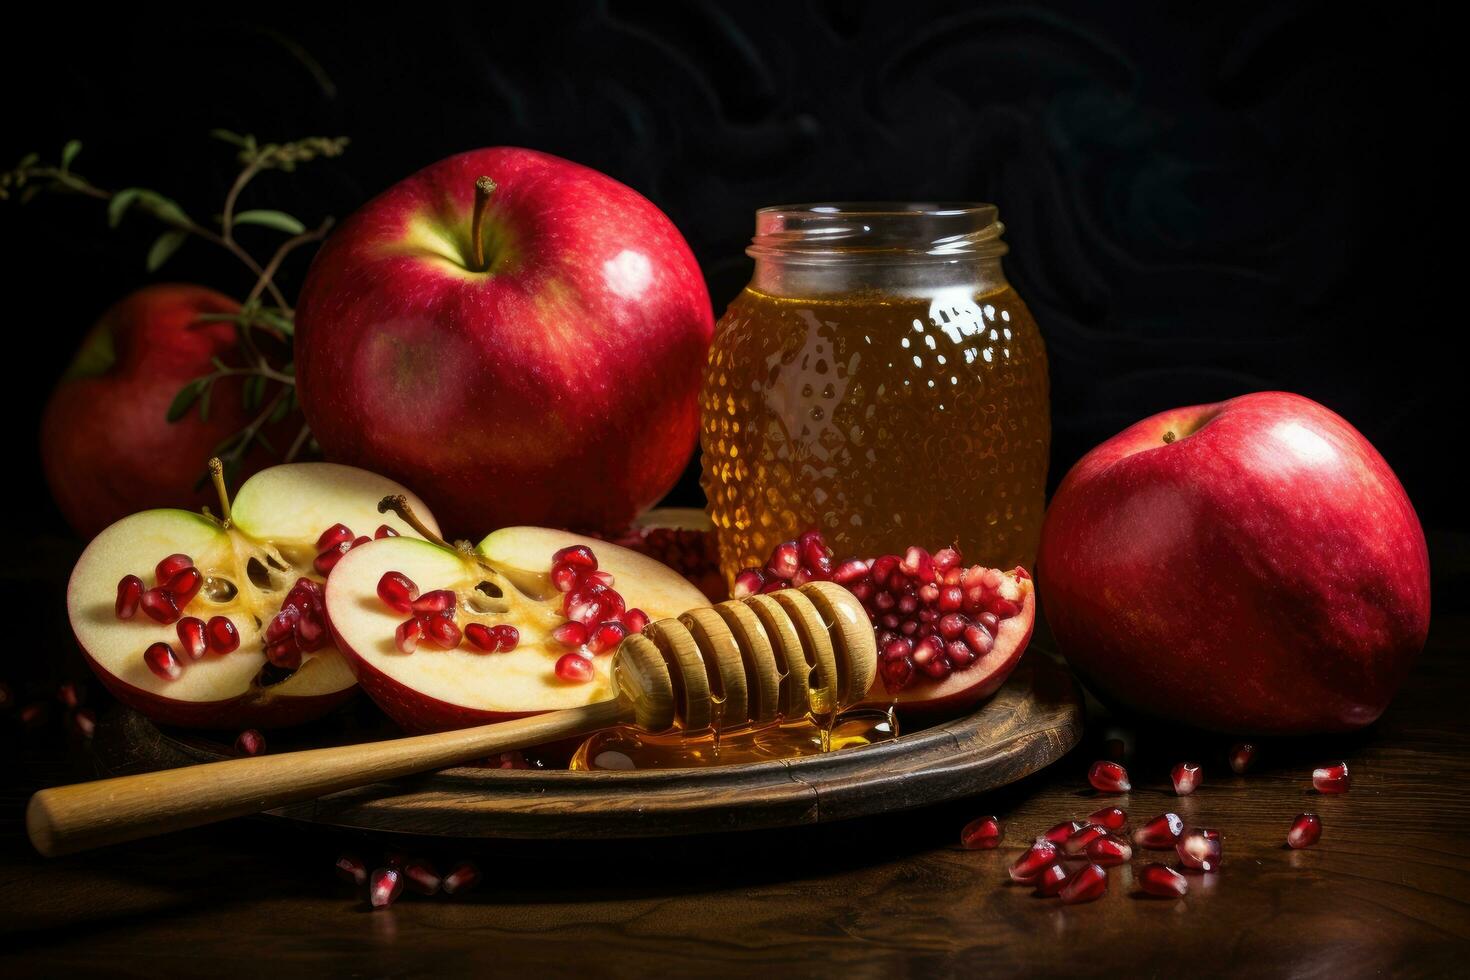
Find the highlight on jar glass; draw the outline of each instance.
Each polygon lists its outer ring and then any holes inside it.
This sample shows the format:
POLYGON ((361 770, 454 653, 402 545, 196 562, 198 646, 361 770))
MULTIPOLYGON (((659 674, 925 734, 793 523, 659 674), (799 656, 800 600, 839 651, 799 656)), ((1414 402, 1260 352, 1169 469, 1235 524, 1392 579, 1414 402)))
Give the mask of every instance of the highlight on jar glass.
POLYGON ((1002 272, 1003 230, 996 208, 989 204, 835 203, 763 208, 756 213, 753 278, 718 322, 701 393, 703 483, 720 546, 721 570, 730 583, 742 567, 764 564, 775 545, 817 527, 838 555, 901 554, 913 541, 956 546, 966 555, 998 568, 1033 565, 1042 520, 1050 434, 1046 353, 1036 322, 1002 272))

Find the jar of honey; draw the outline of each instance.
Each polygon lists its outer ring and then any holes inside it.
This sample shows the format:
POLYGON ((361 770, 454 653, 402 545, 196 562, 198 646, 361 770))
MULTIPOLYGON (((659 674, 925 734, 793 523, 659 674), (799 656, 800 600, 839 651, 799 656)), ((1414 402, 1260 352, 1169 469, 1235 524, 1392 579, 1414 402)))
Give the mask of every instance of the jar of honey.
POLYGON ((838 203, 760 209, 749 254, 755 261, 754 276, 717 325, 701 393, 703 480, 727 582, 743 567, 764 564, 775 545, 817 527, 839 557, 902 553, 907 546, 957 546, 967 561, 1005 568, 1034 562, 1043 510, 1050 435, 1047 359, 1036 322, 1002 273, 1003 229, 994 206, 983 204, 838 203))

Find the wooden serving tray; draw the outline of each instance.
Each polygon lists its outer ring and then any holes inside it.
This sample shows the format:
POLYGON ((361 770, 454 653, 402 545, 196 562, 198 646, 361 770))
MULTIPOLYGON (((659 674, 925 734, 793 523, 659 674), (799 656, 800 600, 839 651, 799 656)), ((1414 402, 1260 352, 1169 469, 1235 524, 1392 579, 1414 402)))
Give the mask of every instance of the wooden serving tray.
MULTIPOLYGON (((455 838, 615 838, 668 836, 765 829, 833 821, 922 806, 1002 787, 1037 771, 1064 755, 1082 736, 1080 697, 1069 673, 1034 648, 999 692, 969 715, 904 735, 894 741, 805 758, 700 769, 628 772, 457 768, 388 783, 380 783, 267 812, 272 817, 350 829, 455 838)), ((215 760, 232 754, 226 745, 162 730, 136 712, 121 708, 104 717, 95 735, 94 748, 102 775, 119 775, 215 760)), ((310 744, 352 741, 340 734, 310 744)))

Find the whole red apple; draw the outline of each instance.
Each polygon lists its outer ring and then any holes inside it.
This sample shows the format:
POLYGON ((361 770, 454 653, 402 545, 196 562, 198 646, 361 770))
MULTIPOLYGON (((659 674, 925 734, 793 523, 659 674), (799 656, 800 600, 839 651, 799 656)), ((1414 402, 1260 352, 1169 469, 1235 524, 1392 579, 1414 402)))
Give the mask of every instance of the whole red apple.
MULTIPOLYGON (((233 323, 200 321, 202 315, 235 313, 239 306, 230 298, 195 284, 159 284, 138 290, 111 307, 91 330, 45 406, 41 430, 41 452, 44 471, 52 493, 64 516, 77 532, 87 537, 129 514, 156 507, 197 508, 213 501, 213 490, 204 482, 207 462, 221 442, 247 425, 252 415, 243 408, 241 379, 225 379, 215 385, 207 421, 194 410, 170 424, 166 413, 178 392, 190 381, 213 371, 212 358, 232 360, 238 339, 233 323)), ((275 460, 258 447, 247 456, 239 474, 242 479, 275 460)))
POLYGON ((1429 619, 1429 565, 1423 530, 1403 488, 1381 455, 1350 424, 1321 405, 1297 395, 1270 392, 1166 412, 1137 423, 1091 451, 1071 470, 1057 491, 1045 520, 1037 572, 1044 611, 1063 654, 1102 695, 1151 714, 1221 731, 1248 733, 1344 732, 1368 724, 1381 715, 1425 641, 1429 619))
POLYGON ((313 260, 297 308, 296 361, 304 411, 327 457, 408 481, 421 493, 449 531, 462 536, 516 523, 609 530, 623 526, 667 491, 687 464, 698 432, 697 392, 714 324, 707 291, 691 251, 673 224, 646 198, 601 173, 553 156, 519 148, 490 148, 449 157, 409 177, 360 208, 331 237, 313 260))

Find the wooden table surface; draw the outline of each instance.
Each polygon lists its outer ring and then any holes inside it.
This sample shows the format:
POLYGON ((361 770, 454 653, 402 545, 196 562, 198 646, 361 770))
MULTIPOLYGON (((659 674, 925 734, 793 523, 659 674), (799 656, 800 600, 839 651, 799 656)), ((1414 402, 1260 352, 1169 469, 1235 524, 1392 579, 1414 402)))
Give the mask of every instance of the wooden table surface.
POLYGON ((584 844, 509 843, 471 849, 419 841, 372 840, 267 821, 244 821, 73 858, 46 861, 30 852, 20 823, 24 800, 33 788, 75 777, 86 760, 79 744, 63 756, 59 729, 9 735, 0 858, 0 975, 413 974, 468 971, 625 976, 848 976, 1008 974, 1090 976, 1240 975, 1324 977, 1446 975, 1463 969, 1470 941, 1470 616, 1438 616, 1427 651, 1398 700, 1372 730, 1348 739, 1263 743, 1254 771, 1237 777, 1223 763, 1228 741, 1145 729, 1134 734, 1133 793, 1112 799, 1140 820, 1170 809, 1224 834, 1225 865, 1218 875, 1192 876, 1187 899, 1164 901, 1139 897, 1127 866, 1113 870, 1109 894, 1096 903, 1067 907, 1007 883, 1006 867, 1032 837, 1061 819, 1085 815, 1104 803, 1084 782, 1110 721, 1094 716, 1087 741, 1057 766, 1001 792, 928 809, 788 832, 678 840, 584 844), (374 860, 386 846, 421 854, 441 864, 473 855, 485 872, 485 884, 462 900, 404 898, 391 910, 372 912, 331 870, 338 853, 352 849, 374 860), (1006 842, 996 852, 965 852, 955 845, 965 820, 991 811, 1006 819, 1006 842), (1349 795, 1325 798, 1309 789, 1312 765, 1337 758, 1349 760, 1355 779, 1349 795), (1301 852, 1283 848, 1284 833, 1300 811, 1319 812, 1326 828, 1319 846, 1301 852), (1206 782, 1191 798, 1166 790, 1168 765, 1187 757, 1204 762, 1206 782))

